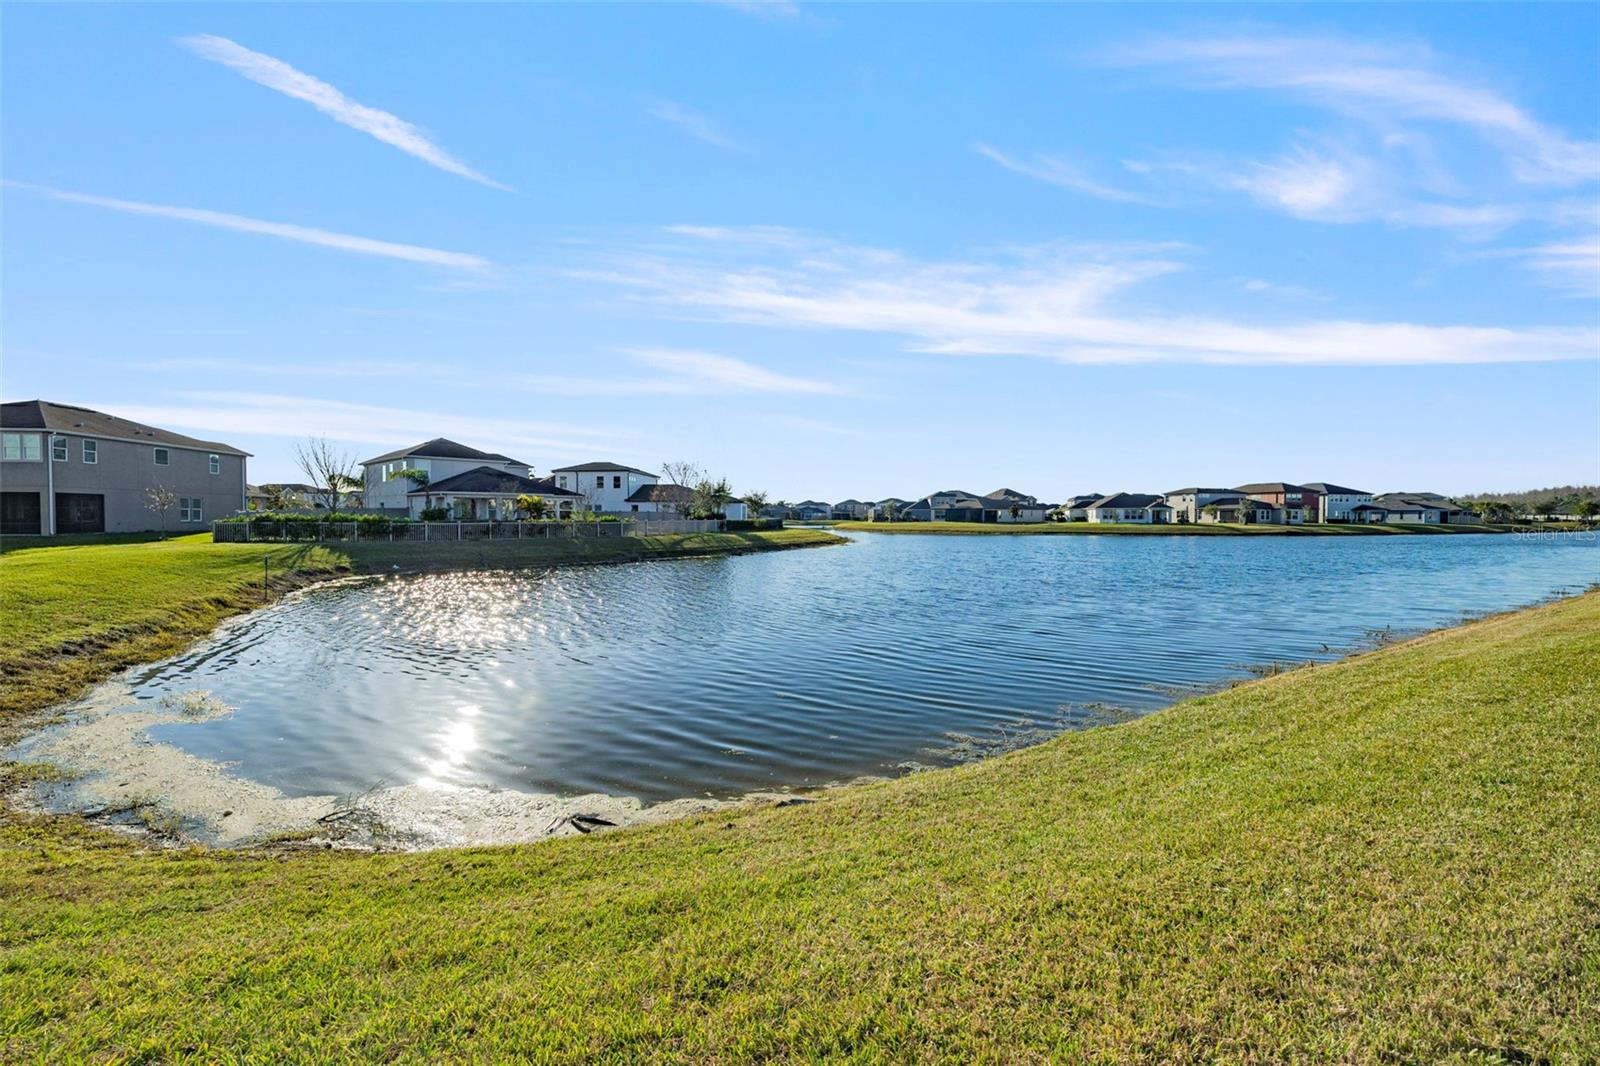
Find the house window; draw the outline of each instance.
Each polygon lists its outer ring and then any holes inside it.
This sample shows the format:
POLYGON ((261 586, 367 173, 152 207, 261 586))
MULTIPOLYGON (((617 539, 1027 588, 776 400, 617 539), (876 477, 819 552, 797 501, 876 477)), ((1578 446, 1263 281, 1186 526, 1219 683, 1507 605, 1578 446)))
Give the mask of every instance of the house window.
POLYGON ((98 441, 85 439, 81 442, 82 452, 82 462, 87 465, 95 465, 97 462, 98 450, 98 441))
POLYGON ((22 461, 34 462, 42 460, 40 439, 37 433, 4 433, 0 438, 0 458, 6 461, 22 461))
POLYGON ((622 480, 621 476, 613 476, 613 488, 621 489, 622 485, 622 480))
POLYGON ((605 478, 604 480, 604 475, 597 475, 595 487, 598 488, 604 488, 605 478))
POLYGON ((209 474, 216 475, 220 474, 220 457, 217 453, 208 455, 209 474))
POLYGON ((567 476, 563 474, 557 477, 557 483, 558 487, 565 488, 567 487, 567 476))
POLYGON ((70 444, 66 438, 57 437, 52 439, 52 460, 58 462, 66 462, 69 458, 68 448, 70 444))
POLYGON ((154 464, 160 466, 165 466, 170 465, 170 453, 168 449, 164 448, 154 448, 154 464))
POLYGON ((201 522, 203 519, 203 502, 201 498, 189 498, 185 497, 179 499, 179 519, 180 523, 201 522))

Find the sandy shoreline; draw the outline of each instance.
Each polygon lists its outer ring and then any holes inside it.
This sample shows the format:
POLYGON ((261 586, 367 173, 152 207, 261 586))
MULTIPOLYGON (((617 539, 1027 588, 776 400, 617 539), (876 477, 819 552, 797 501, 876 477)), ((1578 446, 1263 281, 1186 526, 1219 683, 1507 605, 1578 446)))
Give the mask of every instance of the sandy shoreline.
POLYGON ((6 800, 18 809, 73 815, 170 842, 227 848, 290 841, 305 845, 402 850, 524 843, 621 827, 657 823, 738 806, 809 801, 798 794, 778 791, 755 792, 733 799, 686 797, 646 806, 636 797, 594 793, 568 797, 495 788, 407 785, 379 788, 353 796, 324 795, 291 797, 273 787, 231 774, 228 765, 200 758, 150 738, 147 731, 157 725, 200 722, 229 716, 233 710, 200 690, 146 709, 123 681, 101 683, 84 698, 59 708, 65 720, 35 733, 5 754, 17 761, 46 763, 67 772, 71 779, 28 782, 6 800))

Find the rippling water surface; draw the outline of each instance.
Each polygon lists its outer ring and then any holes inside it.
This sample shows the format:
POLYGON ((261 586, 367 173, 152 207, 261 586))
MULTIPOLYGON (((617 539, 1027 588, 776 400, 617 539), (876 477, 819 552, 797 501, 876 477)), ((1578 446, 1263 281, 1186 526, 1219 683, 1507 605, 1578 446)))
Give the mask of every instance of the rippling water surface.
POLYGON ((1600 580, 1600 547, 1589 540, 1443 536, 1256 538, 1086 536, 980 537, 864 535, 850 546, 737 557, 513 574, 467 574, 394 578, 312 591, 243 620, 209 645, 134 675, 139 699, 204 688, 237 709, 227 720, 157 727, 154 736, 292 794, 346 792, 410 782, 495 785, 538 792, 630 794, 648 801, 704 793, 728 795, 776 785, 808 786, 940 760, 950 731, 992 738, 1024 718, 1053 724, 1063 704, 1108 704, 1143 711, 1171 702, 1174 690, 1244 675, 1244 664, 1336 657, 1385 628, 1404 631, 1452 624, 1467 614, 1514 607, 1600 580))

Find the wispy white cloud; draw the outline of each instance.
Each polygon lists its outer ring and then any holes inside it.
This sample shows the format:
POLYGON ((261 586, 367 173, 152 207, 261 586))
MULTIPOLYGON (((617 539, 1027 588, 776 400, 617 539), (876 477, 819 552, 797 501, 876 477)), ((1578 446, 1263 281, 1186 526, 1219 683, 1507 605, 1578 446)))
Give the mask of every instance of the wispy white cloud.
POLYGON ((617 372, 602 377, 523 375, 514 379, 522 387, 551 394, 581 396, 629 396, 660 395, 696 396, 738 394, 839 395, 846 391, 832 382, 786 375, 735 357, 695 350, 659 348, 623 348, 620 353, 655 374, 617 372))
POLYGON ((797 20, 803 13, 800 4, 791 0, 703 0, 705 2, 737 11, 744 14, 766 19, 797 20))
POLYGON ((136 361, 130 364, 137 369, 159 373, 190 373, 198 371, 213 371, 227 375, 249 374, 301 378, 360 379, 392 379, 449 376, 449 369, 437 363, 411 360, 319 360, 292 363, 263 361, 230 357, 169 357, 136 361))
POLYGON ((213 35, 196 35, 179 38, 177 43, 204 58, 228 67, 248 79, 292 98, 308 103, 335 121, 367 134, 439 169, 493 188, 510 191, 510 187, 489 178, 451 155, 431 140, 423 129, 390 113, 358 103, 345 95, 337 88, 272 56, 253 51, 227 38, 213 35))
POLYGON ((654 348, 636 348, 627 350, 634 358, 645 364, 711 385, 724 387, 732 391, 801 394, 833 394, 841 391, 830 383, 782 374, 736 358, 701 351, 654 348))
POLYGON ((1007 154, 987 144, 981 142, 974 145, 974 150, 1006 169, 1034 179, 1101 199, 1131 203, 1150 203, 1148 199, 1138 194, 1100 182, 1084 174, 1082 170, 1058 156, 1039 155, 1030 160, 1023 160, 1007 154))
POLYGON ((1600 298, 1600 237, 1592 236, 1572 241, 1554 242, 1530 248, 1511 250, 1509 254, 1517 258, 1546 285, 1575 297, 1600 298))
POLYGON ((697 139, 717 147, 729 150, 742 150, 742 145, 723 131, 717 123, 708 116, 679 102, 661 98, 645 97, 640 100, 647 115, 677 127, 697 139))
POLYGON ((672 313, 695 318, 787 328, 821 328, 901 335, 911 350, 962 355, 1005 354, 1039 357, 1069 363, 1195 363, 1269 365, 1367 365, 1446 364, 1590 359, 1600 352, 1600 331, 1587 327, 1511 327, 1322 319, 1285 324, 1258 324, 1196 314, 1126 310, 1129 288, 1184 268, 1178 261, 1135 249, 1022 248, 1006 256, 947 262, 926 262, 820 241, 805 249, 779 248, 758 239, 746 249, 744 263, 729 263, 726 237, 713 258, 689 245, 673 255, 655 251, 613 257, 606 270, 586 276, 625 286, 672 313))
POLYGON ((273 222, 205 209, 155 204, 59 190, 22 183, 7 181, 6 186, 33 191, 57 201, 89 205, 131 214, 168 218, 224 229, 261 235, 354 253, 403 260, 476 272, 487 272, 492 264, 486 259, 477 255, 380 240, 285 223, 273 222))
POLYGON ((1220 87, 1281 90, 1321 106, 1392 128, 1397 122, 1424 121, 1461 126, 1502 147, 1511 157, 1517 178, 1528 183, 1574 184, 1600 179, 1600 142, 1576 139, 1538 120, 1499 92, 1444 72, 1440 59, 1424 48, 1353 42, 1342 38, 1261 34, 1158 39, 1110 50, 1104 57, 1115 64, 1172 68, 1199 84, 1220 87))
POLYGON ((1289 300, 1325 302, 1331 299, 1328 295, 1306 286, 1290 283, 1276 282, 1260 278, 1241 278, 1238 283, 1240 288, 1245 292, 1289 300))
POLYGON ((130 404, 109 400, 93 405, 139 421, 210 433, 299 438, 317 434, 350 444, 400 446, 442 435, 486 447, 531 450, 517 457, 548 469, 550 459, 562 460, 599 453, 636 454, 627 444, 630 434, 605 430, 591 425, 582 426, 449 414, 436 409, 422 410, 284 394, 240 391, 185 391, 170 394, 178 402, 167 404, 130 404))
POLYGON ((1338 157, 1302 147, 1268 162, 1254 163, 1230 177, 1229 183, 1248 193, 1260 202, 1298 217, 1329 220, 1351 220, 1368 216, 1374 192, 1369 162, 1355 156, 1338 157))

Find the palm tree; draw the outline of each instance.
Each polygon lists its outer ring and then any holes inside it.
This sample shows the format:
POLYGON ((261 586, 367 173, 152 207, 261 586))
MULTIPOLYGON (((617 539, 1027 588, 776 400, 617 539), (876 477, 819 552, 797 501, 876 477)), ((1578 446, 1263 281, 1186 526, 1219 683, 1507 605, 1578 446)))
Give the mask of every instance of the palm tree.
POLYGON ((413 491, 424 492, 424 510, 431 510, 431 496, 428 492, 431 481, 429 473, 419 468, 403 468, 392 473, 388 479, 405 478, 413 484, 413 491))

